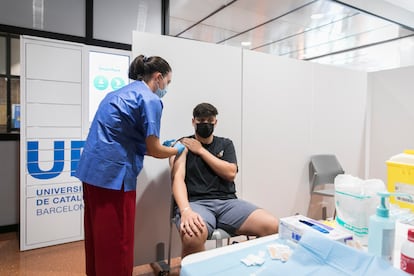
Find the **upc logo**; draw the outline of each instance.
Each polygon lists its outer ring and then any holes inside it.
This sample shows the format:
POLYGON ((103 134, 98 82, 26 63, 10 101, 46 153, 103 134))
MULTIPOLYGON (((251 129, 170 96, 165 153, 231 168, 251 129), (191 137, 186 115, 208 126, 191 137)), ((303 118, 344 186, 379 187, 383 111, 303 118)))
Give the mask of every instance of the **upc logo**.
MULTIPOLYGON (((39 179, 49 179, 54 178, 60 175, 64 168, 65 152, 64 141, 54 141, 54 157, 53 164, 52 168, 48 170, 44 170, 40 169, 39 164, 39 141, 27 141, 27 165, 28 173, 33 177, 39 179)), ((71 176, 73 176, 77 168, 81 154, 82 149, 84 145, 85 141, 78 141, 74 140, 76 141, 71 141, 71 147, 70 168, 71 176)))

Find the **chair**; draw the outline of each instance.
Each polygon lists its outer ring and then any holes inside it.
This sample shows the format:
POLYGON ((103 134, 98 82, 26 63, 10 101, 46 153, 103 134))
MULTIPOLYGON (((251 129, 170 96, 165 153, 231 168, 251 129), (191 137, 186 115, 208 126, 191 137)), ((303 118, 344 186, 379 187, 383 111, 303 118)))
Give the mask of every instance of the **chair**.
MULTIPOLYGON (((334 180, 337 175, 345 173, 343 169, 335 155, 329 154, 322 154, 320 155, 312 155, 310 159, 309 168, 309 180, 311 188, 311 193, 316 194, 323 196, 333 197, 335 194, 334 180)), ((322 207, 322 218, 326 220, 326 207, 322 207)))

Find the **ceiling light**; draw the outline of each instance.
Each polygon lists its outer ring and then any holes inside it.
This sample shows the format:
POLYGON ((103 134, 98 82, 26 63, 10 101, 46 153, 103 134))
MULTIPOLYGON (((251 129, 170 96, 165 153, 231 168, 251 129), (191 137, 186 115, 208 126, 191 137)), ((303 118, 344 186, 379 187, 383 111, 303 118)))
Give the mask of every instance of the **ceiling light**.
POLYGON ((311 17, 311 19, 320 19, 324 17, 324 14, 322 13, 315 13, 317 14, 312 14, 311 17))
POLYGON ((241 46, 244 47, 250 47, 251 46, 251 42, 249 41, 243 41, 242 43, 241 41, 241 46))

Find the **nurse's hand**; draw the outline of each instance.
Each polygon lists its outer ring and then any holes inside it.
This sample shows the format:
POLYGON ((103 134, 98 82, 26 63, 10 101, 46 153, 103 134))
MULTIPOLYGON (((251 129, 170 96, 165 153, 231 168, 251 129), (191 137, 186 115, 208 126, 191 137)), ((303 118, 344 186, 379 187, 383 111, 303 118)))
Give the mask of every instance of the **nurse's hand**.
POLYGON ((174 143, 176 140, 174 139, 170 139, 172 140, 168 140, 164 141, 162 145, 167 147, 171 147, 174 143))
POLYGON ((172 140, 168 140, 164 141, 162 145, 168 147, 173 147, 178 150, 177 151, 176 157, 180 156, 184 150, 185 148, 185 146, 178 141, 174 139, 170 139, 172 140))
POLYGON ((174 148, 176 148, 178 152, 177 151, 176 157, 180 156, 183 151, 185 150, 185 146, 180 142, 179 141, 175 143, 174 148))

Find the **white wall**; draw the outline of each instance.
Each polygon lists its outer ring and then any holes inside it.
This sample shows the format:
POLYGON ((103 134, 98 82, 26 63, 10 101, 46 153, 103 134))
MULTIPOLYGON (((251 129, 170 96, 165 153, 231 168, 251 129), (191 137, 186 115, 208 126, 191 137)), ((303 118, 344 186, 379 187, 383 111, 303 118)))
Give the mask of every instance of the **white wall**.
POLYGON ((369 178, 377 178, 382 179, 386 184, 387 178, 387 172, 386 161, 394 155, 401 153, 406 149, 414 149, 414 129, 413 125, 414 119, 414 110, 413 106, 414 100, 414 95, 413 91, 414 83, 414 67, 408 67, 371 73, 368 74, 369 84, 369 89, 371 108, 370 142, 369 155, 369 178))

